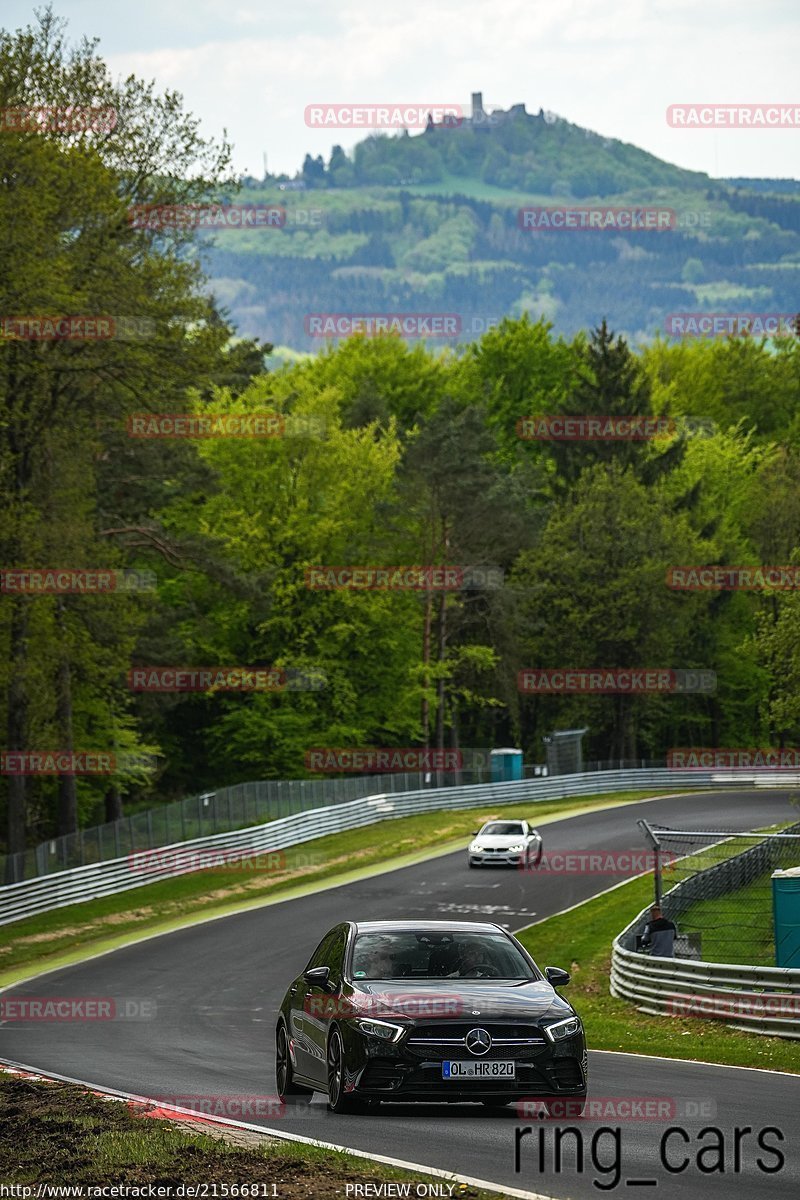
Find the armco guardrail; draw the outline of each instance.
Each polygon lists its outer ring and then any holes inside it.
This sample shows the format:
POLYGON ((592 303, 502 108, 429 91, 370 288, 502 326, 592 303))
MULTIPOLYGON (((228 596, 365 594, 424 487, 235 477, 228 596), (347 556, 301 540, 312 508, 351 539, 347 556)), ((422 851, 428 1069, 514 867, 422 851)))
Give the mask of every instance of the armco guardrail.
MULTIPOLYGON (((631 948, 648 915, 647 907, 613 940, 610 989, 612 995, 632 1002, 642 1011, 656 1015, 689 1016, 711 1019, 724 1019, 735 1028, 751 1032, 800 1039, 800 969, 707 962, 683 958, 661 958, 638 952, 631 948)), ((700 886, 707 876, 713 888, 725 886, 731 889, 746 886, 758 872, 770 869, 774 865, 776 837, 683 880, 662 898, 665 915, 673 920, 704 895, 700 886)), ((790 829, 795 835, 800 828, 797 824, 790 829)))
MULTIPOLYGON (((590 794, 607 794, 621 791, 678 788, 682 790, 720 786, 716 771, 692 772, 664 769, 632 769, 490 784, 380 794, 312 810, 243 829, 175 843, 150 851, 135 853, 0 887, 0 925, 56 908, 121 892, 208 866, 207 857, 192 851, 258 852, 277 851, 333 833, 415 813, 501 804, 530 803, 590 794), (145 870, 142 857, 149 859, 145 870)), ((749 787, 776 772, 744 772, 735 783, 749 787)), ((726 773, 725 787, 732 786, 726 773)))
POLYGON ((615 938, 612 952, 611 995, 633 1002, 642 1011, 650 1014, 725 1019, 734 1027, 746 1031, 800 1039, 800 969, 755 967, 680 959, 659 958, 624 949, 615 938))
POLYGON ((0 857, 0 884, 10 884, 41 876, 104 861, 111 861, 136 851, 209 836, 380 793, 415 791, 427 787, 468 785, 490 781, 487 750, 487 765, 454 773, 418 772, 337 778, 254 781, 231 785, 122 817, 115 821, 80 829, 74 833, 51 838, 23 852, 0 857))
MULTIPOLYGON (((423 789, 479 784, 491 782, 491 750, 472 747, 463 752, 466 765, 457 771, 432 770, 409 773, 283 780, 259 780, 230 785, 123 816, 117 820, 80 829, 70 834, 51 837, 24 851, 8 855, 0 854, 0 886, 120 857, 138 851, 225 832, 380 793, 411 792, 423 789)), ((628 760, 587 763, 583 771, 635 769, 664 766, 662 761, 628 760)), ((542 765, 527 764, 525 778, 548 773, 542 765)))

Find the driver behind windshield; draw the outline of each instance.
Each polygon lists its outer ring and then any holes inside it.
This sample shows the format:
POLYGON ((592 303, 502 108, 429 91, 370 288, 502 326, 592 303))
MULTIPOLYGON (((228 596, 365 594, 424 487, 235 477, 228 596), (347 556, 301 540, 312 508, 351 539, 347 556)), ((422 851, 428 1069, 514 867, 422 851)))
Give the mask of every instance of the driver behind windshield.
POLYGON ((363 946, 357 941, 353 959, 354 977, 372 980, 392 978, 394 969, 392 956, 387 942, 382 941, 363 946))
POLYGON ((484 978, 497 977, 498 973, 492 961, 487 961, 490 957, 490 952, 487 947, 479 945, 474 941, 468 941, 460 949, 460 953, 457 969, 449 974, 448 978, 468 977, 477 978, 484 978))

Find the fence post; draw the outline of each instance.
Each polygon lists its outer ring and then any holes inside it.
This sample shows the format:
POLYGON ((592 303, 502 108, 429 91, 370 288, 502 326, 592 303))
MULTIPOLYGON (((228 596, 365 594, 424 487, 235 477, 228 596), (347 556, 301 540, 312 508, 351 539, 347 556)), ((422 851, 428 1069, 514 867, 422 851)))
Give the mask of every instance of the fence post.
POLYGON ((660 907, 662 900, 662 878, 660 844, 657 835, 646 820, 640 818, 637 822, 653 849, 654 855, 654 903, 660 907))

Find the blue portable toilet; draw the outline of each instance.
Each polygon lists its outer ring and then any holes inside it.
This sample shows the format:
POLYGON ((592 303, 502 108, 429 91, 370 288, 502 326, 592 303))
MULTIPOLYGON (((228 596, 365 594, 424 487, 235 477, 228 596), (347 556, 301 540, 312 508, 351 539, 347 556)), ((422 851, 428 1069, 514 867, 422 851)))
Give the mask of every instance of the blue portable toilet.
POLYGON ((523 753, 520 749, 504 748, 492 750, 490 754, 491 766, 491 779, 493 783, 512 781, 523 779, 523 753))
POLYGON ((787 869, 774 871, 772 875, 773 903, 775 942, 775 957, 776 967, 800 968, 800 866, 787 869))

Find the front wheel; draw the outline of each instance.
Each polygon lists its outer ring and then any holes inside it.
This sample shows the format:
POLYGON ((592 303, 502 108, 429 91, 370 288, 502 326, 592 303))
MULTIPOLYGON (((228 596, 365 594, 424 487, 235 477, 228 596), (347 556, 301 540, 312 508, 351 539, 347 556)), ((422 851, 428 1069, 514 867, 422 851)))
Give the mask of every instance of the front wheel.
POLYGON ((314 1090, 295 1083, 294 1078, 285 1026, 281 1024, 278 1028, 276 1036, 276 1086, 278 1095, 282 1101, 289 1103, 293 1102, 310 1101, 314 1090))
POLYGON ((331 1035, 328 1046, 328 1109, 337 1114, 365 1111, 368 1106, 366 1102, 345 1092, 345 1080, 346 1070, 344 1050, 339 1030, 334 1030, 331 1035))

